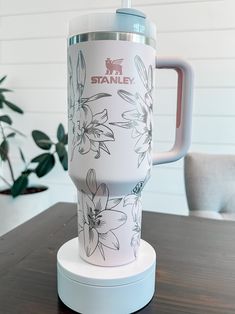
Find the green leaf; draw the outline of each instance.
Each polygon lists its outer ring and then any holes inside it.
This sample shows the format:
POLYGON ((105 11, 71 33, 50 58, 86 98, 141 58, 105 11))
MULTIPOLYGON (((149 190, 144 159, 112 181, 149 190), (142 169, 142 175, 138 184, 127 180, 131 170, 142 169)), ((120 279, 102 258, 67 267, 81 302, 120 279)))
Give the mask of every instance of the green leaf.
POLYGON ((68 143, 68 134, 65 134, 61 142, 65 145, 69 144, 68 143))
POLYGON ((4 76, 0 79, 0 84, 5 80, 7 76, 6 75, 4 76))
POLYGON ((67 150, 63 157, 64 158, 60 159, 61 164, 64 170, 67 171, 68 169, 68 157, 67 150))
POLYGON ((62 159, 66 151, 65 147, 63 143, 57 143, 56 146, 56 151, 59 157, 60 158, 61 157, 62 159))
POLYGON ((11 193, 13 197, 16 197, 24 192, 28 185, 28 176, 25 174, 21 174, 23 175, 20 175, 14 183, 11 189, 11 193))
POLYGON ((57 137, 58 141, 62 142, 61 141, 63 140, 65 133, 65 131, 63 125, 60 123, 57 130, 57 137))
POLYGON ((0 121, 4 122, 10 125, 12 124, 12 122, 11 118, 7 115, 3 115, 1 116, 0 117, 0 121))
POLYGON ((46 139, 43 139, 38 141, 42 144, 53 144, 53 142, 49 139, 50 140, 46 139))
POLYGON ((23 114, 23 110, 14 104, 6 100, 4 100, 4 103, 12 110, 21 114, 23 114))
POLYGON ((65 147, 63 143, 57 143, 56 146, 56 151, 58 155, 60 162, 64 170, 68 170, 68 155, 65 147))
POLYGON ((11 92, 12 90, 4 88, 0 88, 0 93, 5 92, 11 92))
POLYGON ((14 132, 9 133, 6 137, 6 138, 10 138, 15 136, 17 134, 14 132))
POLYGON ((23 153, 20 147, 19 149, 20 155, 23 162, 26 163, 26 161, 23 153))
POLYGON ((41 154, 32 159, 31 162, 34 163, 43 161, 46 157, 47 159, 47 156, 51 154, 47 153, 44 153, 42 154, 41 154))
POLYGON ((41 149, 48 150, 50 149, 52 145, 51 142, 50 138, 44 133, 38 130, 34 130, 33 132, 32 130, 32 136, 37 146, 39 146, 41 149), (40 142, 42 141, 47 141, 45 142, 40 142))
POLYGON ((9 150, 9 146, 7 141, 5 140, 4 139, 0 146, 0 156, 3 161, 7 160, 7 158, 9 150))
POLYGON ((36 173, 38 177, 41 177, 45 175, 49 172, 50 172, 52 168, 53 168, 55 163, 55 159, 53 155, 48 153, 46 157, 41 160, 35 170, 36 173))

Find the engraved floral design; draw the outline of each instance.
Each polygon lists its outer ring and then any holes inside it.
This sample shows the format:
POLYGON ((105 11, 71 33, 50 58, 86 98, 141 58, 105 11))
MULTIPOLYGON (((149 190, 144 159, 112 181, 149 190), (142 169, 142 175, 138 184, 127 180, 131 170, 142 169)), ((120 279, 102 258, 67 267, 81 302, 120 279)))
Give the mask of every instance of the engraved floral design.
POLYGON ((128 194, 124 199, 124 203, 123 201, 124 206, 132 205, 132 216, 134 224, 134 226, 132 230, 134 232, 132 237, 130 245, 133 247, 133 252, 136 259, 137 255, 138 249, 140 245, 141 231, 141 223, 142 211, 141 196, 137 194, 128 194))
POLYGON ((69 91, 68 95, 69 115, 69 119, 72 124, 72 136, 71 159, 72 160, 74 156, 75 148, 82 155, 86 154, 92 150, 95 154, 95 158, 99 158, 101 154, 101 150, 110 155, 109 149, 105 143, 109 141, 114 141, 114 135, 112 130, 107 126, 108 116, 107 108, 100 112, 94 113, 89 104, 101 98, 112 96, 110 94, 104 93, 99 93, 89 97, 83 97, 86 79, 86 63, 82 52, 80 49, 77 56, 77 61, 75 70, 75 74, 73 73, 71 55, 68 59, 68 87, 69 91))
POLYGON ((104 248, 115 250, 119 250, 120 246, 118 238, 114 231, 126 223, 127 217, 125 213, 113 209, 121 202, 122 198, 109 199, 109 190, 106 184, 102 182, 98 187, 96 179, 96 174, 94 169, 90 169, 87 174, 86 179, 86 184, 90 194, 90 195, 81 191, 81 207, 78 212, 79 237, 83 239, 86 256, 89 257, 98 249, 105 261, 105 252, 104 248))
POLYGON ((130 245, 132 246, 135 258, 137 258, 138 249, 140 245, 141 235, 141 226, 142 210, 141 195, 141 191, 142 191, 150 176, 150 170, 148 170, 147 174, 144 180, 145 181, 140 181, 134 188, 131 193, 131 194, 126 195, 123 201, 123 205, 124 207, 129 205, 132 206, 132 217, 134 224, 134 226, 132 230, 133 232, 133 236, 132 236, 130 245))
POLYGON ((152 110, 153 101, 152 97, 153 85, 153 70, 150 64, 147 71, 143 62, 139 56, 135 56, 135 65, 139 76, 146 90, 146 92, 143 97, 137 92, 133 94, 125 90, 118 90, 118 94, 121 98, 135 107, 136 108, 122 113, 122 118, 127 121, 109 123, 119 127, 128 129, 132 129, 132 138, 137 140, 134 149, 138 156, 138 168, 146 157, 150 166, 151 164, 151 154, 152 132, 152 110))

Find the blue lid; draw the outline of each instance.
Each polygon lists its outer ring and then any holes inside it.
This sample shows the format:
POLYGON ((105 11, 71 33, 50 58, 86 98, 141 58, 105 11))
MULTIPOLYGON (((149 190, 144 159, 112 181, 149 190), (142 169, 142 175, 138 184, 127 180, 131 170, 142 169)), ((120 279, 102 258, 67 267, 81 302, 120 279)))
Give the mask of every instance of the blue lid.
POLYGON ((130 8, 121 8, 116 10, 116 28, 120 31, 128 32, 132 32, 142 34, 147 37, 151 37, 151 38, 155 39, 156 33, 155 26, 150 20, 146 18, 146 15, 142 12, 138 10, 130 8))

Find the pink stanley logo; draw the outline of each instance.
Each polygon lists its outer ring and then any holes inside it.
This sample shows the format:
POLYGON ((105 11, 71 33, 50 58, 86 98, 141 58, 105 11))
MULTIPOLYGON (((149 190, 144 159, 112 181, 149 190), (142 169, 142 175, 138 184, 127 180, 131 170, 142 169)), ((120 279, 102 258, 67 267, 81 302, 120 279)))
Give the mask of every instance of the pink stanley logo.
POLYGON ((91 76, 91 84, 134 84, 134 77, 126 76, 123 75, 123 67, 122 62, 123 64, 124 59, 112 59, 108 57, 104 60, 105 62, 106 70, 105 75, 97 75, 91 76))
POLYGON ((123 59, 121 59, 111 60, 111 58, 107 58, 105 61, 106 69, 107 69, 105 75, 112 75, 114 71, 115 73, 113 74, 118 75, 122 75, 122 67, 121 63, 123 62, 123 59))

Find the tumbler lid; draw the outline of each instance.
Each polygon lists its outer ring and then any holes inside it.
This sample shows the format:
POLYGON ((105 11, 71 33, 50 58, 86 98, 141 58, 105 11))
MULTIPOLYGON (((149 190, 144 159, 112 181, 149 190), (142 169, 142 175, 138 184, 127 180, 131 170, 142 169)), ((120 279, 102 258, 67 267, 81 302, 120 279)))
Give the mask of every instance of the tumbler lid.
POLYGON ((130 8, 121 8, 116 10, 116 13, 96 13, 85 15, 79 16, 73 19, 69 23, 69 37, 71 37, 79 34, 97 32, 117 32, 134 33, 139 34, 152 39, 156 41, 156 27, 154 23, 149 19, 146 16, 143 12, 130 8))

